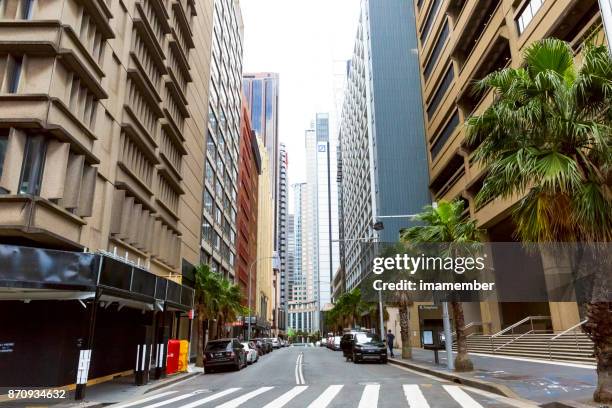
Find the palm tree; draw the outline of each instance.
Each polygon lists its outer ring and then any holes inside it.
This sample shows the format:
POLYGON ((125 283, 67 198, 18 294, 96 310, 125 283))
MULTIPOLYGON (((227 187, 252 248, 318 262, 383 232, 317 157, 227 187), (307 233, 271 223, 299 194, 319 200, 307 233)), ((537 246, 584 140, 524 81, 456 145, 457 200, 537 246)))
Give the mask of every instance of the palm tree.
POLYGON ((224 327, 226 322, 235 321, 238 315, 246 315, 249 311, 242 306, 243 298, 242 292, 239 286, 230 282, 230 281, 222 277, 221 282, 220 289, 217 295, 219 299, 219 320, 218 329, 224 336, 224 327))
MULTIPOLYGON (((609 242, 612 237, 612 112, 610 108, 612 100, 612 60, 606 47, 588 44, 583 48, 582 61, 579 65, 574 61, 573 52, 568 43, 554 39, 546 39, 529 46, 524 55, 524 65, 519 68, 509 68, 490 74, 475 85, 476 91, 494 90, 496 100, 482 115, 471 117, 467 122, 468 143, 475 148, 474 158, 489 170, 482 189, 477 196, 477 202, 484 203, 495 198, 521 197, 513 212, 517 237, 525 242, 609 242)), ((594 394, 594 401, 608 403, 612 401, 612 303, 591 301, 586 306, 588 322, 583 327, 594 343, 597 362, 598 384, 594 394)), ((607 285, 605 273, 599 273, 595 279, 607 285)))
POLYGON ((199 264, 195 270, 195 306, 197 314, 197 322, 198 338, 196 364, 199 368, 203 366, 203 353, 205 340, 204 323, 217 318, 219 307, 219 298, 215 295, 219 292, 220 284, 219 276, 211 271, 209 266, 205 264, 199 264))
MULTIPOLYGON (((400 239, 404 242, 417 244, 432 243, 451 243, 468 244, 480 241, 483 232, 476 227, 476 221, 467 219, 464 215, 464 203, 460 199, 452 202, 442 201, 438 202, 437 206, 426 206, 423 212, 413 218, 424 223, 424 225, 409 228, 402 230, 400 239)), ((473 371, 473 364, 467 354, 467 343, 464 328, 465 324, 462 303, 454 301, 451 304, 456 332, 457 354, 455 361, 455 371, 473 371)))

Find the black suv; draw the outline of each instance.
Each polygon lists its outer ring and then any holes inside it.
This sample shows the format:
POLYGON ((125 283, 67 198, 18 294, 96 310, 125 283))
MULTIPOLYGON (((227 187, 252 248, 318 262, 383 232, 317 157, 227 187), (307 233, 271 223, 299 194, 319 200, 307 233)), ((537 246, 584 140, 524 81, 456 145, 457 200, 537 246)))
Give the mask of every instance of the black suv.
POLYGON ((247 365, 247 355, 241 342, 236 338, 227 338, 223 339, 213 340, 208 342, 204 351, 204 355, 205 359, 204 364, 204 373, 209 373, 218 368, 223 367, 228 367, 237 371, 247 365))
POLYGON ((365 332, 356 332, 354 333, 348 333, 343 336, 341 343, 343 353, 347 360, 352 360, 355 364, 364 361, 377 361, 384 364, 387 363, 387 351, 385 343, 381 341, 379 335, 365 332))

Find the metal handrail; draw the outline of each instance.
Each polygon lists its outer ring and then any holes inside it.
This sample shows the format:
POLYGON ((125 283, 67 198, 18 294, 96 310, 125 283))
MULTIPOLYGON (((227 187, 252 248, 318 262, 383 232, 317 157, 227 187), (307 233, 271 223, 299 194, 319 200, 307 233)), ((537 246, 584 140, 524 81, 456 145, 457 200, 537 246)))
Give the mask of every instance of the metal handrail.
MULTIPOLYGON (((533 323, 534 320, 549 320, 552 318, 549 316, 528 316, 523 319, 504 329, 490 336, 490 340, 491 350, 493 354, 500 348, 505 346, 510 343, 506 343, 496 349, 494 343, 493 339, 509 331, 514 335, 514 329, 519 326, 529 321, 531 324, 531 332, 534 332, 535 330, 533 323)), ((515 341, 511 340, 510 342, 515 341)))
MULTIPOLYGON (((464 331, 474 326, 483 326, 483 323, 481 322, 471 322, 469 323, 463 327, 463 329, 464 331)), ((452 338, 455 338, 457 333, 456 330, 452 332, 452 338)), ((471 333, 471 334, 466 336, 466 338, 473 334, 475 333, 471 333)))
POLYGON ((522 334, 517 337, 512 338, 509 342, 505 343, 502 345, 498 347, 493 350, 494 353, 500 349, 508 345, 525 336, 534 332, 534 330, 530 330, 525 333, 522 334))
POLYGON ((492 335, 491 338, 494 338, 499 336, 511 330, 512 330, 513 333, 514 328, 515 328, 523 324, 528 321, 531 321, 532 326, 532 330, 534 330, 533 325, 533 321, 536 320, 549 320, 552 318, 549 316, 529 316, 500 331, 499 332, 492 335))
POLYGON ((571 331, 573 331, 576 348, 579 352, 580 351, 580 347, 579 345, 577 332, 575 329, 580 326, 581 326, 587 322, 587 318, 564 331, 553 337, 548 341, 549 359, 550 360, 552 360, 552 342, 563 336, 567 334, 571 331))
POLYGON ((566 334, 571 331, 575 330, 577 327, 581 326, 587 322, 587 319, 584 320, 578 323, 566 330, 557 335, 556 335, 549 340, 551 341, 555 340, 558 338, 566 334))

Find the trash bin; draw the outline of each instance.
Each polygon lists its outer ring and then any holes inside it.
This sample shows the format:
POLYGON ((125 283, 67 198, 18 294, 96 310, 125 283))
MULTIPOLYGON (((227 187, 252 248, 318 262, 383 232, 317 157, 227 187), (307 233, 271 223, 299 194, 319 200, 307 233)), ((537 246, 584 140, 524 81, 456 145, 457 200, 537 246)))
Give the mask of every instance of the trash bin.
POLYGON ((167 352, 167 356, 166 373, 169 375, 177 373, 179 368, 180 346, 180 341, 175 339, 170 339, 168 342, 167 352))
POLYGON ((186 340, 180 340, 179 354, 178 363, 178 371, 181 372, 186 372, 188 367, 188 356, 189 342, 186 340))

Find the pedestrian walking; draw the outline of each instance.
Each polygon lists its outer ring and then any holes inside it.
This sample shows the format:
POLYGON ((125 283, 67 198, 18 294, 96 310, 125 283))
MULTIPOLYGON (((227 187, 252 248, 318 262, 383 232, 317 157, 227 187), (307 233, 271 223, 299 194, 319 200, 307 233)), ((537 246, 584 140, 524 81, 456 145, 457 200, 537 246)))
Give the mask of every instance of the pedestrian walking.
POLYGON ((390 329, 389 329, 386 337, 387 339, 387 344, 390 352, 390 356, 393 357, 394 357, 393 346, 394 348, 394 339, 395 337, 390 329))

